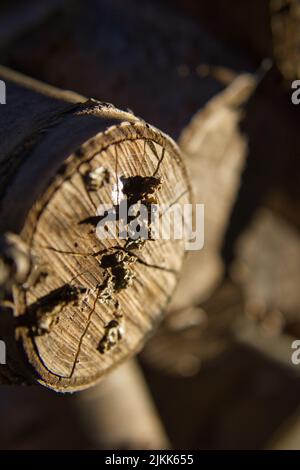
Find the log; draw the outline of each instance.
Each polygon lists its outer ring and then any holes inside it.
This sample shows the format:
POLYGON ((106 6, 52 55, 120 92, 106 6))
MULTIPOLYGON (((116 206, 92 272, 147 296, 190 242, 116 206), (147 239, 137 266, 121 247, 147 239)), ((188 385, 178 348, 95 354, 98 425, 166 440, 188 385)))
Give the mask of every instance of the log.
MULTIPOLYGON (((201 30, 194 21, 168 8, 147 4, 147 9, 130 0, 123 2, 93 2, 91 8, 78 1, 76 9, 66 11, 57 18, 46 22, 31 35, 20 41, 7 53, 7 61, 32 74, 55 84, 98 96, 118 96, 118 101, 125 106, 131 106, 177 138, 193 175, 197 201, 206 204, 206 238, 204 251, 191 255, 181 278, 181 286, 177 291, 169 310, 179 312, 197 307, 210 297, 222 281, 225 267, 228 271, 235 256, 235 245, 239 236, 247 227, 256 208, 268 192, 274 205, 280 206, 285 215, 295 205, 289 217, 297 221, 297 171, 293 171, 297 165, 293 149, 295 145, 296 109, 291 111, 289 94, 283 92, 284 84, 281 76, 274 69, 263 81, 254 98, 250 99, 258 80, 250 76, 239 77, 231 89, 224 91, 224 97, 202 111, 202 106, 224 86, 224 75, 214 65, 226 65, 232 74, 225 74, 228 82, 233 80, 237 71, 251 68, 248 61, 243 60, 201 30), (293 176, 293 184, 281 181, 283 175, 293 176), (147 40, 152 31, 156 31, 157 43, 147 40), (283 159, 285 142, 288 146, 288 159, 283 159), (266 138, 261 138, 260 129, 266 127, 266 138), (158 88, 163 90, 159 100, 155 99, 158 88), (118 42, 107 39, 113 37, 118 30, 118 42), (123 21, 124 14, 128 15, 128 29, 123 21), (91 51, 86 38, 86 33, 94 47, 91 51), (278 121, 272 110, 273 101, 277 111, 278 121), (59 34, 52 33, 59 24, 59 34), (240 119, 245 111, 247 119, 240 119), (200 108, 203 118, 196 113, 200 108), (286 123, 281 125, 283 114, 286 123), (170 27, 165 32, 166 21, 170 27), (141 30, 150 33, 140 35, 141 30), (288 133, 294 137, 287 138, 288 133)), ((266 18, 270 18, 269 4, 265 3, 266 9, 266 18)), ((258 54, 259 61, 269 52, 258 54)), ((237 300, 242 295, 237 288, 237 300)), ((263 4, 255 2, 255 8, 263 4)), ((265 23, 270 31, 270 22, 265 23)))
POLYGON ((197 373, 202 363, 221 353, 232 343, 234 335, 232 329, 235 320, 243 310, 243 293, 226 275, 226 268, 221 251, 229 219, 240 190, 242 174, 246 165, 248 148, 246 139, 238 130, 247 105, 257 86, 257 78, 251 75, 245 74, 235 79, 227 89, 216 96, 201 110, 196 114, 189 124, 182 132, 179 141, 186 163, 190 171, 196 203, 205 203, 205 242, 202 250, 189 253, 184 264, 179 283, 167 310, 166 316, 158 332, 150 341, 142 353, 143 358, 149 363, 168 373, 183 375, 193 375, 197 373))
POLYGON ((235 340, 234 326, 237 320, 242 316, 244 305, 243 291, 238 286, 227 279, 214 289, 212 294, 204 301, 174 310, 171 303, 171 308, 166 311, 165 317, 157 332, 146 345, 141 354, 142 359, 148 365, 168 375, 180 377, 192 377, 197 375, 204 364, 226 351, 235 340))
POLYGON ((238 336, 236 321, 240 318, 249 317, 262 328, 262 337, 281 334, 284 328, 296 337, 299 330, 299 300, 297 294, 297 285, 299 281, 299 203, 299 162, 297 158, 297 124, 299 120, 299 108, 291 105, 290 98, 282 85, 282 78, 274 67, 261 77, 242 76, 237 78, 225 91, 211 100, 204 109, 200 111, 182 133, 179 143, 192 177, 196 202, 205 202, 205 226, 206 239, 203 251, 192 253, 186 261, 180 281, 159 332, 147 345, 142 355, 147 361, 166 372, 187 375, 195 375, 203 361, 211 359, 228 347, 238 336))
MULTIPOLYGON (((29 382, 38 382, 57 391, 75 391, 91 386, 123 360, 137 352, 158 322, 175 286, 184 255, 184 240, 139 239, 135 242, 128 233, 125 239, 117 231, 102 239, 98 237, 97 226, 104 216, 98 209, 102 203, 120 215, 120 204, 125 198, 132 202, 154 203, 166 210, 176 202, 179 208, 190 201, 190 186, 178 149, 171 139, 131 113, 122 111, 109 104, 86 99, 70 92, 62 92, 1 68, 0 77, 7 84, 7 102, 0 117, 1 148, 0 153, 0 224, 2 234, 11 231, 18 234, 29 247, 34 267, 23 285, 13 287, 14 317, 8 312, 1 314, 1 336, 7 342, 8 360, 2 375, 29 382)), ((151 228, 148 220, 147 235, 151 228)), ((164 212, 160 216, 164 222, 164 212)))
POLYGON ((157 414, 148 389, 140 369, 135 361, 128 361, 116 370, 111 372, 103 382, 77 395, 75 402, 85 428, 98 448, 107 449, 129 450, 146 449, 170 449, 170 444, 157 414))
POLYGON ((172 8, 157 4, 148 0, 142 3, 135 0, 92 0, 88 2, 78 1, 68 5, 54 17, 49 19, 15 42, 0 55, 0 61, 31 76, 56 86, 74 90, 85 95, 118 103, 121 107, 133 109, 136 113, 177 139, 194 114, 212 97, 224 88, 224 81, 232 80, 237 72, 253 70, 248 61, 209 35, 194 21, 172 8))
POLYGON ((179 285, 168 309, 176 311, 195 305, 209 296, 221 281, 224 274, 224 264, 221 251, 231 212, 238 196, 241 184, 241 178, 247 161, 247 142, 238 130, 246 107, 257 86, 257 79, 254 75, 243 74, 238 77, 222 92, 209 101, 207 105, 196 114, 187 126, 183 129, 178 142, 190 172, 196 202, 205 204, 205 244, 201 251, 190 253, 184 266, 179 285))

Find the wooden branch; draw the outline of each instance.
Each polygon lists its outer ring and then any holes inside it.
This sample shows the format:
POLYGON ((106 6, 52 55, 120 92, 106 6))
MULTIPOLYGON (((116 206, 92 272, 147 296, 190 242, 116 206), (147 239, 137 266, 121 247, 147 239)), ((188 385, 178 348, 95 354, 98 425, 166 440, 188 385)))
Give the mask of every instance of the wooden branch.
POLYGON ((205 207, 205 243, 203 249, 197 252, 190 253, 185 263, 180 282, 169 308, 175 311, 195 305, 210 295, 222 279, 224 272, 223 261, 221 257, 221 250, 229 219, 241 185, 241 177, 247 158, 247 143, 243 135, 239 131, 239 127, 245 108, 257 85, 257 80, 254 76, 246 74, 240 76, 222 92, 209 101, 205 108, 199 111, 180 135, 179 141, 191 178, 194 190, 196 203, 202 203, 205 207))
POLYGON ((149 203, 155 201, 165 209, 177 201, 179 206, 190 201, 190 188, 178 149, 172 140, 132 114, 118 110, 114 106, 84 99, 70 93, 61 93, 50 87, 40 85, 2 68, 0 78, 7 83, 7 103, 0 118, 0 188, 0 227, 3 232, 14 231, 28 244, 35 267, 21 287, 15 286, 13 290, 15 305, 14 317, 7 315, 5 337, 3 328, 3 338, 13 344, 16 336, 22 352, 21 356, 8 350, 8 363, 6 369, 31 381, 37 381, 55 390, 64 391, 78 390, 92 385, 123 360, 138 351, 160 317, 175 286, 184 253, 184 240, 159 240, 134 242, 129 236, 124 240, 118 234, 111 234, 109 226, 107 239, 99 239, 96 230, 102 212, 97 212, 99 205, 104 204, 118 212, 122 200, 149 203), (16 361, 23 363, 22 374, 16 365, 16 361))
POLYGON ((170 375, 185 377, 190 377, 198 374, 203 364, 225 351, 235 340, 234 327, 236 320, 242 316, 244 305, 243 293, 240 288, 226 279, 213 292, 211 296, 197 305, 192 303, 188 306, 177 310, 171 309, 166 311, 166 315, 159 329, 146 345, 141 354, 143 360, 152 367, 170 375))
MULTIPOLYGON (((298 291, 300 275, 300 239, 298 231, 287 221, 274 212, 266 208, 257 211, 253 221, 245 232, 239 239, 236 248, 236 258, 232 267, 232 275, 237 283, 242 287, 245 297, 247 314, 269 334, 277 336, 285 330, 292 331, 299 322, 300 301, 298 291)), ((293 335, 297 336, 296 330, 293 335)))
POLYGON ((297 133, 295 125, 299 120, 299 110, 291 104, 276 70, 272 69, 259 79, 243 75, 198 113, 183 132, 179 142, 192 176, 196 202, 204 202, 206 210, 205 221, 206 240, 203 250, 192 254, 185 264, 180 281, 158 335, 151 340, 143 352, 143 357, 159 368, 184 375, 196 373, 202 361, 216 355, 236 339, 235 319, 247 315, 264 330, 267 343, 267 333, 278 338, 285 327, 291 335, 297 336, 299 321, 299 297, 296 292, 299 281, 299 235, 295 229, 299 224, 299 176, 297 154, 297 133), (274 199, 274 192, 278 194, 279 189, 287 196, 279 211, 274 199), (222 295, 229 290, 231 294, 227 299, 222 295))
POLYGON ((189 253, 184 265, 178 286, 167 310, 166 316, 157 334, 152 338, 143 351, 143 357, 153 365, 167 372, 185 376, 195 374, 203 362, 220 353, 232 343, 234 337, 232 328, 236 317, 242 314, 244 306, 243 293, 239 287, 226 278, 224 264, 221 253, 228 222, 240 189, 242 173, 246 164, 248 147, 245 136, 240 133, 239 127, 247 105, 257 86, 257 79, 253 76, 244 74, 240 76, 224 91, 212 99, 205 108, 197 113, 187 127, 182 131, 179 142, 191 175, 196 203, 205 203, 205 242, 203 250, 189 253))
POLYGON ((77 395, 76 401, 85 426, 98 448, 107 449, 167 449, 170 445, 151 399, 141 371, 135 361, 129 361, 109 374, 105 380, 95 387, 77 395))

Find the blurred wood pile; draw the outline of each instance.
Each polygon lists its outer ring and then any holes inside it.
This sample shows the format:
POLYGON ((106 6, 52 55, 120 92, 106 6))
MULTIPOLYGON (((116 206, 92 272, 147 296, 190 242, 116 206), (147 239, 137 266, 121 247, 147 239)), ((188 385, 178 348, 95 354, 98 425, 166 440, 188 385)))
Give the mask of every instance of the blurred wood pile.
MULTIPOLYGON (((179 285, 167 309, 165 318, 142 352, 139 360, 173 448, 299 448, 300 369, 291 362, 292 342, 300 336, 300 167, 298 134, 300 107, 291 103, 291 81, 300 78, 300 6, 298 0, 246 0, 184 1, 91 0, 87 2, 78 1, 57 2, 57 7, 9 35, 0 48, 0 62, 45 82, 131 109, 176 139, 183 153, 193 184, 195 201, 205 205, 205 244, 201 251, 188 254, 179 285)), ((61 400, 76 423, 67 433, 69 448, 107 446, 101 436, 94 440, 84 433, 78 422, 81 418, 76 397, 57 397, 46 391, 2 391, 2 416, 17 405, 14 417, 15 427, 9 431, 2 429, 0 437, 4 447, 47 447, 64 446, 54 436, 57 424, 50 422, 43 439, 33 433, 28 441, 22 438, 29 424, 37 428, 49 418, 49 412, 61 414, 61 400), (32 416, 20 405, 23 395, 29 400, 29 407, 42 410, 32 416)), ((6 32, 0 19, 0 35, 6 32)))

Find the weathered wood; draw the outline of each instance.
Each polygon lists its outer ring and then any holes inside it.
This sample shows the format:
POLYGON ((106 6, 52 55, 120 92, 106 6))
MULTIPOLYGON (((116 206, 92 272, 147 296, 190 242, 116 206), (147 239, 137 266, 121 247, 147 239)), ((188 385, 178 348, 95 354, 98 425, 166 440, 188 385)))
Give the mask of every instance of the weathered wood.
POLYGON ((158 417, 148 389, 140 369, 135 361, 129 361, 109 374, 102 383, 76 396, 76 404, 83 421, 85 429, 89 432, 98 448, 107 449, 166 449, 171 447, 162 425, 158 417))
MULTIPOLYGON (((36 269, 22 286, 14 288, 15 313, 10 325, 11 341, 15 335, 22 350, 27 380, 36 381, 56 390, 65 391, 78 390, 92 385, 123 360, 137 352, 158 321, 175 287, 184 254, 184 240, 151 240, 135 244, 120 238, 119 234, 102 240, 97 237, 96 226, 101 218, 97 210, 101 203, 119 209, 121 201, 126 198, 146 203, 155 202, 166 209, 177 201, 179 206, 190 201, 190 186, 177 148, 172 140, 131 113, 118 110, 114 106, 84 99, 70 93, 61 93, 21 77, 1 68, 0 78, 7 81, 7 104, 1 108, 0 125, 1 140, 0 165, 1 192, 0 211, 2 232, 10 230, 20 234, 22 240, 28 244, 36 269)), ((14 359, 8 354, 8 369, 14 359)))
POLYGON ((187 127, 182 131, 179 141, 187 166, 190 171, 196 202, 205 204, 205 241, 203 250, 189 253, 185 261, 179 283, 168 309, 167 314, 157 334, 150 341, 143 352, 143 357, 150 363, 168 372, 183 375, 192 375, 196 373, 203 362, 220 353, 232 342, 234 336, 232 328, 236 317, 242 314, 244 304, 242 291, 225 277, 225 268, 221 253, 228 222, 240 189, 242 176, 247 160, 248 144, 244 135, 240 134, 239 127, 247 105, 257 86, 257 80, 253 75, 240 75, 225 91, 214 97, 202 110, 197 113, 187 127))
POLYGON ((289 81, 300 78, 300 4, 299 0, 271 0, 270 4, 271 10, 271 23, 273 43, 273 51, 276 62, 284 77, 289 81))
POLYGON ((299 324, 300 300, 298 290, 300 275, 300 241, 299 232, 287 221, 275 213, 265 208, 258 211, 253 221, 243 235, 239 238, 236 248, 236 258, 232 268, 232 273, 235 279, 242 287, 245 296, 246 306, 246 313, 257 323, 261 326, 267 334, 278 335, 282 333, 284 329, 293 329, 293 325, 299 324))
MULTIPOLYGON (((251 90, 255 89, 255 80, 249 76, 249 85, 244 88, 248 93, 247 106, 240 109, 243 100, 228 105, 220 103, 220 110, 212 108, 208 115, 207 128, 197 116, 183 132, 184 127, 199 108, 224 85, 214 65, 226 65, 236 70, 250 67, 200 30, 194 21, 184 18, 166 8, 150 6, 146 9, 135 2, 101 2, 94 1, 92 11, 81 2, 68 18, 68 29, 65 31, 66 13, 49 22, 21 41, 7 54, 7 60, 30 73, 57 84, 98 96, 115 96, 125 106, 131 106, 176 137, 180 136, 180 143, 186 153, 192 152, 199 158, 190 163, 196 189, 199 193, 198 202, 206 202, 206 238, 203 252, 191 256, 182 277, 182 286, 177 290, 171 310, 186 309, 206 299, 222 280, 223 268, 221 253, 228 268, 235 256, 235 242, 249 223, 256 207, 267 194, 272 194, 272 202, 286 214, 291 207, 289 217, 297 221, 297 170, 297 162, 293 153, 297 111, 290 111, 290 95, 282 93, 283 83, 276 73, 270 74, 259 89, 254 100, 250 100, 251 90), (157 42, 149 41, 152 31, 156 32, 157 42), (113 37, 115 30, 119 33, 117 42, 107 39, 113 37), (289 183, 279 180, 285 174, 289 174, 289 183), (121 20, 126 11, 129 27, 121 20), (100 17, 105 18, 105 25, 99 28, 100 17), (282 114, 290 120, 282 126, 282 114), (206 136, 212 147, 212 157, 207 144, 206 136), (58 26, 59 34, 50 34, 58 26), (163 91, 156 100, 158 88, 163 91), (235 202, 241 181, 241 192, 235 202), (241 171, 247 159, 246 171, 241 171), (221 158, 220 154, 225 147, 225 155, 221 158), (244 110, 247 119, 241 119, 244 110), (90 42, 85 41, 87 31, 90 42), (207 157, 200 158, 203 151, 207 157), (88 45, 93 42, 93 51, 88 45), (263 128, 265 137, 260 136, 263 128), (225 164, 219 166, 219 159, 225 164), (289 158, 282 158, 285 153, 289 158)), ((272 40, 269 1, 263 2, 247 2, 246 8, 237 1, 234 11, 244 13, 237 34, 250 32, 249 41, 256 40, 257 65, 263 57, 272 55, 272 40), (249 9, 257 12, 260 23, 254 22, 258 28, 248 28, 255 16, 249 14, 249 9), (270 41, 266 43, 259 25, 268 30, 270 41)), ((219 14, 229 32, 237 32, 226 24, 226 16, 219 14)), ((220 13, 215 7, 206 3, 207 8, 220 13)), ((230 11, 227 3, 223 2, 224 8, 230 11)), ((230 15, 234 22, 239 17, 230 15)), ((244 78, 235 82, 242 84, 244 78)), ((278 18, 282 19, 283 9, 278 18)))
POLYGON ((214 97, 206 106, 195 115, 189 124, 182 132, 178 141, 190 173, 195 195, 195 201, 205 205, 205 242, 202 251, 190 253, 184 266, 179 285, 172 300, 170 308, 176 310, 193 305, 208 296, 221 280, 224 273, 223 261, 221 257, 221 250, 229 219, 241 185, 241 177, 247 160, 247 143, 242 134, 238 131, 245 107, 256 87, 257 81, 254 76, 245 74, 240 76, 223 92, 214 97))
POLYGON ((174 310, 171 304, 171 309, 166 311, 166 315, 159 329, 142 351, 142 357, 147 363, 169 375, 188 377, 197 375, 203 364, 225 351, 235 341, 234 326, 236 321, 243 314, 244 300, 242 291, 238 286, 227 280, 215 289, 210 297, 198 304, 194 304, 174 310))
POLYGON ((183 132, 179 142, 192 176, 195 192, 196 202, 205 202, 205 245, 201 252, 192 254, 186 261, 179 284, 160 332, 147 346, 142 355, 165 370, 178 371, 181 360, 186 364, 186 369, 196 370, 203 359, 212 357, 233 341, 235 336, 235 319, 239 316, 248 315, 263 328, 266 334, 279 335, 285 327, 293 335, 297 336, 297 323, 299 326, 299 301, 296 288, 299 283, 299 235, 295 229, 299 227, 299 162, 297 158, 297 126, 299 122, 299 109, 291 104, 289 95, 285 92, 278 72, 273 69, 257 82, 253 77, 239 77, 227 90, 216 97, 195 117, 183 132), (228 290, 228 277, 233 280, 232 295, 229 305, 220 295, 228 290), (271 211, 260 213, 260 207, 270 207, 271 211), (181 324, 180 329, 172 328, 177 322, 181 324), (165 350, 170 351, 163 356, 165 350))

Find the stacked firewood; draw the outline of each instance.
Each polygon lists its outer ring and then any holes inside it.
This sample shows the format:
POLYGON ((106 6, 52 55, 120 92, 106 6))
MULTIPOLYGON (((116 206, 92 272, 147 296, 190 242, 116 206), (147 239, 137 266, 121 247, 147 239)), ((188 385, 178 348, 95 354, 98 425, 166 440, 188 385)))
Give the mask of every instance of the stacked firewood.
POLYGON ((62 2, 28 2, 28 16, 20 20, 21 6, 4 3, 1 19, 0 78, 7 83, 7 106, 0 109, 1 246, 0 275, 3 310, 2 328, 10 342, 22 348, 22 358, 14 347, 9 370, 1 367, 3 382, 40 383, 58 391, 78 391, 106 378, 95 390, 81 393, 74 406, 93 436, 96 446, 163 447, 170 445, 163 429, 164 424, 175 447, 256 447, 297 445, 290 425, 278 428, 283 419, 288 422, 297 405, 297 367, 291 362, 292 344, 300 332, 300 298, 297 290, 300 279, 300 165, 298 155, 298 132, 300 108, 291 101, 294 80, 300 79, 300 6, 297 0, 232 1, 198 2, 194 1, 78 0, 62 2), (172 206, 175 202, 204 204, 204 248, 188 253, 183 264, 184 243, 152 241, 137 246, 128 238, 123 246, 119 238, 100 246, 95 235, 99 203, 108 202, 115 191, 122 193, 139 201, 157 201, 172 206), (118 367, 120 362, 139 351, 151 332, 139 360, 161 416, 161 424, 137 362, 118 367), (292 384, 283 390, 288 404, 274 405, 277 396, 272 387, 273 382, 292 384), (234 408, 230 397, 217 407, 223 418, 217 417, 215 410, 221 393, 239 397, 234 408), (250 387, 257 395, 265 370, 269 375, 261 398, 252 398, 250 387), (231 439, 225 437, 234 412, 235 416, 231 439), (197 416, 197 425, 191 423, 193 414, 185 411, 188 404, 197 416), (249 429, 240 440, 241 427, 246 419, 249 429), (274 407, 264 408, 260 402, 269 398, 274 407), (258 405, 261 422, 251 411, 258 405), (131 415, 144 417, 146 427, 131 415), (175 399, 167 396, 171 384, 175 399))

